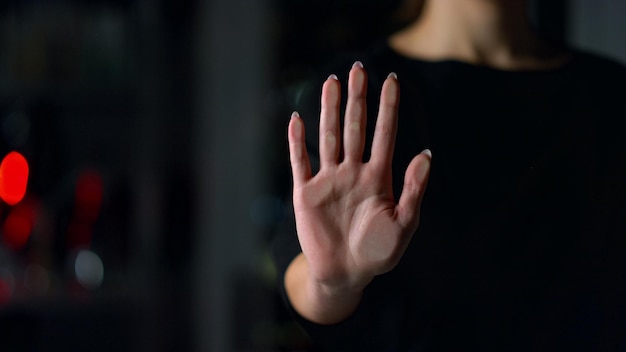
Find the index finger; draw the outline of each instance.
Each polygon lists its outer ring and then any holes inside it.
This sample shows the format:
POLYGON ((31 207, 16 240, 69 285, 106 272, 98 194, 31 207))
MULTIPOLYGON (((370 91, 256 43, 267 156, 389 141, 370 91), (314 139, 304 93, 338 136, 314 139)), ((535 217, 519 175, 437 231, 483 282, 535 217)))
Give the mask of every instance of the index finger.
POLYGON ((381 167, 387 167, 391 166, 394 151, 395 141, 397 130, 397 114, 399 99, 399 87, 396 73, 390 73, 383 85, 381 93, 379 109, 373 141, 370 162, 381 167))

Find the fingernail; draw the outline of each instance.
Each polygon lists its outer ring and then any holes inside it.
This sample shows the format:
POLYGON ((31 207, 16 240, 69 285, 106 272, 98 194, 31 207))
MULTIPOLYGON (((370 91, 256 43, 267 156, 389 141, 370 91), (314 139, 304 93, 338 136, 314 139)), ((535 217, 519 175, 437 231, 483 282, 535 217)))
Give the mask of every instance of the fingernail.
POLYGON ((357 67, 364 68, 364 67, 361 61, 356 61, 353 65, 352 67, 355 68, 353 67, 357 67))
POLYGON ((421 154, 424 154, 428 156, 430 160, 431 158, 432 160, 432 153, 430 149, 426 149, 422 151, 421 154))
POLYGON ((297 111, 293 111, 291 115, 292 120, 294 118, 299 118, 300 116, 298 112, 297 111))
POLYGON ((395 72, 391 72, 390 74, 389 72, 388 78, 392 78, 397 80, 397 78, 398 78, 396 73, 395 72))
POLYGON ((328 78, 329 79, 338 80, 338 78, 335 74, 331 74, 328 78))

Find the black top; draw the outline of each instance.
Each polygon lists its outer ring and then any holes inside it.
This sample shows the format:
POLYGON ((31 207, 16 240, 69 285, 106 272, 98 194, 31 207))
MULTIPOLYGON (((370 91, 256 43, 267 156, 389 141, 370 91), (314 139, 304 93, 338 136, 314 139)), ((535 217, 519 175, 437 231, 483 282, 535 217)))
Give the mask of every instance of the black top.
MULTIPOLYGON (((454 61, 420 61, 400 56, 385 45, 367 54, 351 55, 334 66, 338 75, 345 88, 346 75, 354 59, 362 60, 369 75, 368 137, 371 142, 381 83, 390 71, 398 74, 401 90, 399 125, 393 168, 395 194, 399 197, 405 170, 412 158, 426 147, 433 151, 432 172, 422 207, 421 223, 399 265, 391 272, 377 277, 367 288, 362 304, 350 319, 334 326, 319 326, 294 315, 323 350, 383 351, 626 351, 626 69, 617 63, 587 53, 575 52, 571 60, 557 69, 541 71, 506 71, 454 61)), ((281 280, 290 261, 300 252, 292 212, 274 239, 274 252, 281 280)), ((311 159, 315 162, 317 152, 320 84, 316 84, 299 109, 305 121, 311 159)))

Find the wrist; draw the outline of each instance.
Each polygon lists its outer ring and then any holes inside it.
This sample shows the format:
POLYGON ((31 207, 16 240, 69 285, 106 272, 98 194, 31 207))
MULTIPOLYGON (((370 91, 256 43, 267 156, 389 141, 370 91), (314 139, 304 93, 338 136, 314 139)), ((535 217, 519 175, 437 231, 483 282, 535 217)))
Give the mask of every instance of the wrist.
POLYGON ((319 302, 327 302, 330 304, 335 305, 344 304, 348 302, 360 301, 363 295, 364 289, 365 286, 341 285, 330 285, 321 283, 311 278, 305 282, 306 292, 309 299, 319 302))
POLYGON ((312 276, 309 270, 307 261, 301 253, 300 255, 293 260, 285 274, 285 286, 288 297, 294 309, 303 317, 315 323, 327 325, 341 322, 350 316, 356 309, 360 303, 363 296, 363 290, 366 285, 334 284, 321 283, 312 276))
POLYGON ((306 277, 305 286, 308 293, 312 298, 318 298, 330 300, 330 299, 338 301, 341 300, 356 299, 360 299, 366 286, 371 282, 371 279, 367 280, 348 280, 340 282, 335 282, 331 283, 319 281, 309 273, 306 277))

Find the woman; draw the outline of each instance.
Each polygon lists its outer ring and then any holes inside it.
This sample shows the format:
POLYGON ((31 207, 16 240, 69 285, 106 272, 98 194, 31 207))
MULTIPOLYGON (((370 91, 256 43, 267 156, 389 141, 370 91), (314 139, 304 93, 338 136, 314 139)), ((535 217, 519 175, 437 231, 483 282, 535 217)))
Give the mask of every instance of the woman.
POLYGON ((293 179, 294 224, 286 224, 276 241, 276 260, 284 276, 284 293, 291 308, 315 341, 330 350, 416 351, 467 350, 527 351, 550 350, 626 351, 626 248, 624 241, 626 210, 625 131, 626 109, 621 101, 626 70, 617 64, 585 53, 556 47, 541 40, 529 26, 525 1, 495 0, 426 0, 419 20, 370 53, 356 57, 349 74, 346 113, 340 111, 341 81, 333 74, 323 83, 319 123, 315 114, 293 114, 288 131, 293 179), (375 89, 382 86, 376 122, 367 122, 367 111, 376 112, 375 89))

